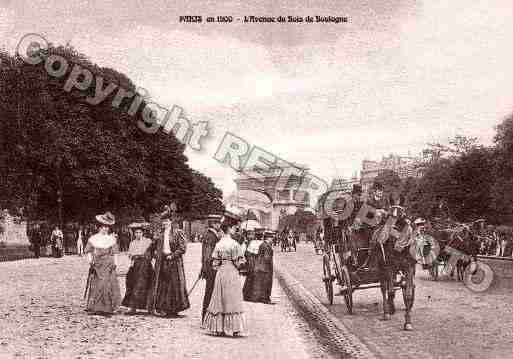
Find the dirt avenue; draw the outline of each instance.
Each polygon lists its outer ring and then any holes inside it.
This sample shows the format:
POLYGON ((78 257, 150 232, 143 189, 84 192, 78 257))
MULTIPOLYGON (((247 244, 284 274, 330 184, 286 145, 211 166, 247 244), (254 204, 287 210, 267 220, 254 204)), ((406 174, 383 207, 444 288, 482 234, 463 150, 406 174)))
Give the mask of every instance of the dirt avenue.
MULTIPOLYGON (((31 259, 0 263, 0 290, 2 297, 0 304, 0 358, 139 358, 143 355, 147 358, 225 358, 227 353, 232 357, 263 358, 279 358, 287 356, 298 358, 332 358, 333 354, 321 344, 317 335, 297 312, 275 279, 272 298, 276 305, 245 303, 250 326, 248 336, 244 338, 217 338, 206 334, 200 329, 201 305, 203 283, 198 284, 191 296, 191 309, 185 312, 183 318, 167 319, 144 315, 128 316, 118 314, 109 319, 86 315, 82 298, 87 262, 76 255, 57 259, 53 258, 31 259)), ((389 323, 380 320, 380 295, 378 289, 357 291, 354 295, 355 300, 354 315, 348 315, 341 297, 337 297, 333 306, 328 306, 319 272, 322 256, 314 254, 312 244, 299 244, 296 252, 283 253, 275 248, 275 259, 280 268, 288 272, 325 305, 338 319, 380 358, 510 358, 513 322, 503 314, 511 311, 510 288, 496 288, 484 294, 476 294, 465 288, 462 283, 451 281, 432 282, 421 270, 417 276, 416 285, 417 291, 414 312, 415 331, 406 333, 401 328, 402 300, 397 298, 398 312, 389 323)), ((192 286, 199 270, 200 244, 191 243, 185 258, 188 288, 192 286)), ((128 258, 121 254, 118 274, 123 288, 128 258)))
POLYGON ((404 306, 401 294, 397 294, 395 300, 398 312, 388 321, 381 321, 381 294, 379 288, 373 289, 357 290, 353 295, 353 315, 348 315, 343 298, 337 295, 332 306, 328 306, 324 286, 321 278, 322 256, 316 255, 312 244, 299 244, 296 253, 282 253, 277 249, 276 261, 331 311, 346 327, 363 341, 374 352, 384 358, 466 359, 471 358, 511 358, 513 350, 513 321, 509 313, 513 312, 513 305, 511 301, 511 287, 491 287, 487 292, 477 293, 465 288, 464 283, 448 280, 432 281, 418 265, 415 283, 416 287, 415 300, 412 313, 415 330, 408 333, 401 329, 404 306))
MULTIPOLYGON (((59 259, 51 258, 31 259, 0 263, 0 292, 2 296, 0 303, 0 358, 201 358, 226 358, 226 352, 230 357, 263 358, 322 358, 329 357, 318 344, 306 325, 301 320, 275 281, 272 298, 276 305, 245 303, 249 326, 249 336, 242 338, 219 338, 207 335, 200 329, 203 283, 199 283, 191 295, 191 309, 184 312, 184 318, 168 319, 142 315, 130 316, 116 315, 109 319, 87 315, 84 309, 83 293, 88 265, 85 259, 77 256, 67 256, 59 259)), ((185 260, 188 288, 192 287, 199 271, 201 251, 201 244, 189 244, 185 260)), ((125 274, 128 266, 128 259, 122 255, 118 273, 125 274)), ((120 282, 124 292, 124 276, 119 276, 120 282)))

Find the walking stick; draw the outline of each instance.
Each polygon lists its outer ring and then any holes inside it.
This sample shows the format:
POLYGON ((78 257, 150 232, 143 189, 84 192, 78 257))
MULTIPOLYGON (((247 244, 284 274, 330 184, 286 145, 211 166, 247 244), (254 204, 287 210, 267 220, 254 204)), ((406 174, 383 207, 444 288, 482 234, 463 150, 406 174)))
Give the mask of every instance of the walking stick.
POLYGON ((193 285, 191 289, 188 293, 188 295, 189 297, 195 288, 197 284, 201 278, 199 277, 198 277, 193 285))
POLYGON ((92 273, 94 270, 92 266, 90 266, 86 283, 85 292, 84 290, 84 295, 83 299, 85 300, 89 291, 90 284, 91 278, 92 273))

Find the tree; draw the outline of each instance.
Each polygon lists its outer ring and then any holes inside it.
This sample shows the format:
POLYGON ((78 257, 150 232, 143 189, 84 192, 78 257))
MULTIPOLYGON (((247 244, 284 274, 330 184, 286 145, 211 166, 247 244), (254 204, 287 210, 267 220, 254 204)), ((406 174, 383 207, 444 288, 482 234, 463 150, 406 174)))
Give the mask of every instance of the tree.
POLYGON ((423 151, 423 155, 430 157, 430 161, 434 162, 442 158, 453 157, 457 157, 461 155, 469 153, 476 148, 480 147, 476 137, 468 137, 460 135, 456 135, 453 139, 449 139, 448 144, 434 143, 428 144, 428 148, 423 151))
POLYGON ((513 114, 497 126, 497 132, 494 139, 495 147, 493 170, 489 175, 494 178, 494 182, 491 188, 492 206, 496 217, 496 221, 503 223, 509 223, 513 221, 513 114))
POLYGON ((225 208, 222 200, 223 192, 216 187, 210 178, 205 176, 198 171, 192 170, 192 191, 189 204, 184 213, 185 219, 190 220, 196 219, 211 214, 220 214, 224 213, 225 208))
POLYGON ((430 217, 448 217, 461 221, 469 221, 484 217, 492 219, 493 213, 490 192, 492 181, 490 174, 493 169, 493 149, 481 147, 476 147, 468 153, 462 153, 459 157, 440 159, 429 166, 424 175, 416 184, 410 183, 407 193, 407 198, 410 205, 410 211, 417 216, 430 217))
POLYGON ((383 188, 385 193, 397 192, 401 189, 402 182, 398 174, 391 170, 385 170, 380 172, 374 180, 375 184, 377 182, 383 184, 383 188))
POLYGON ((112 92, 103 102, 92 106, 85 98, 93 95, 98 81, 103 78, 103 89, 110 83, 115 83, 126 90, 136 92, 135 85, 123 74, 109 68, 102 68, 88 60, 86 56, 69 47, 51 45, 45 55, 53 54, 62 56, 71 64, 77 64, 93 73, 93 81, 87 90, 64 91, 63 87, 73 67, 69 66, 67 73, 60 77, 50 76, 42 64, 34 66, 23 62, 20 58, 0 52, 0 167, 0 205, 9 208, 25 208, 28 217, 57 219, 58 192, 62 197, 62 212, 65 220, 78 220, 89 219, 95 214, 106 210, 130 214, 142 212, 146 214, 161 210, 162 206, 172 200, 177 202, 180 210, 192 215, 200 210, 200 201, 205 200, 209 208, 217 206, 221 193, 209 179, 191 169, 184 154, 185 146, 177 140, 172 133, 168 134, 160 130, 153 134, 149 134, 139 128, 142 120, 142 109, 147 105, 144 101, 132 117, 128 111, 134 99, 125 98, 117 109, 111 105, 117 91, 112 92))

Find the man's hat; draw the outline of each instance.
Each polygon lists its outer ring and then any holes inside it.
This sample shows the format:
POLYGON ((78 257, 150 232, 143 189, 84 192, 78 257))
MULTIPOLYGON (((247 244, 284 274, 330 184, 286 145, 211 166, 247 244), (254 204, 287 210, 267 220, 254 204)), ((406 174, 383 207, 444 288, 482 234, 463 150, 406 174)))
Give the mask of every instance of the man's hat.
POLYGON ((241 220, 240 216, 237 215, 228 211, 225 211, 222 221, 222 223, 231 226, 233 226, 241 222, 241 220))
POLYGON ((96 215, 95 217, 98 222, 105 225, 111 226, 115 224, 115 219, 114 215, 110 212, 105 212, 107 213, 96 215))
POLYGON ((352 193, 350 194, 362 194, 363 190, 362 192, 362 186, 359 184, 354 184, 352 188, 352 193))
POLYGON ((422 218, 417 218, 414 222, 414 224, 418 225, 425 224, 426 222, 426 220, 422 218))
POLYGON ((382 183, 378 181, 375 181, 372 188, 375 190, 383 190, 383 188, 384 188, 382 183))
POLYGON ((146 227, 150 225, 150 223, 146 222, 145 218, 143 217, 137 217, 134 222, 132 222, 129 226, 129 228, 134 229, 140 229, 146 227))

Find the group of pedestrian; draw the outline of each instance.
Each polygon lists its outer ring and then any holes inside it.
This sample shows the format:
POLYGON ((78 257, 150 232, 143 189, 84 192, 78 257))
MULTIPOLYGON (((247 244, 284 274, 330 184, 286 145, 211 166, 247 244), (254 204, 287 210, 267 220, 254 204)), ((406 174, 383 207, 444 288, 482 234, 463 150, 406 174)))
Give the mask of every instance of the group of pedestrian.
MULTIPOLYGON (((161 225, 153 240, 145 236, 143 231, 151 225, 142 218, 138 218, 129 226, 134 232, 134 238, 128 249, 130 265, 126 278, 126 292, 122 298, 116 273, 118 249, 115 238, 110 232, 115 222, 115 216, 109 212, 95 216, 99 231, 88 239, 84 251, 90 264, 85 296, 87 313, 109 317, 117 312, 120 305, 129 309, 124 313, 131 316, 141 310, 160 317, 177 318, 180 312, 190 308, 184 269, 183 256, 186 251, 186 237, 179 225, 177 207, 173 203, 166 212, 160 217, 161 225)), ((252 232, 252 237, 246 247, 242 245, 243 240, 237 227, 240 221, 237 216, 226 214, 224 216, 214 215, 208 217, 208 229, 203 236, 202 247, 202 264, 198 280, 205 279, 205 289, 202 310, 202 328, 213 335, 220 336, 230 335, 236 337, 248 334, 243 301, 271 304, 271 294, 273 278, 273 263, 272 234, 261 231, 252 232)))
POLYGON ((213 215, 208 218, 208 228, 203 237, 202 248, 202 266, 199 277, 206 281, 202 312, 202 321, 203 327, 213 334, 219 336, 231 335, 240 336, 247 330, 244 314, 243 301, 256 302, 271 304, 271 296, 273 272, 273 265, 272 232, 266 233, 262 230, 246 231, 246 241, 238 227, 239 219, 233 216, 222 216, 213 215), (241 277, 245 277, 243 285, 241 277))
POLYGON ((148 225, 142 217, 132 224, 135 234, 135 238, 130 244, 128 253, 131 263, 126 280, 126 292, 122 299, 116 273, 117 262, 116 255, 118 248, 116 237, 111 233, 111 229, 115 222, 115 217, 109 212, 95 216, 98 224, 98 232, 89 238, 84 251, 90 264, 90 268, 86 288, 86 310, 91 314, 110 316, 116 312, 121 304, 129 309, 126 314, 135 314, 139 309, 161 317, 178 317, 178 313, 190 307, 186 286, 184 266, 182 258, 186 250, 186 238, 184 233, 179 227, 177 207, 174 203, 161 217, 161 227, 153 241, 144 236, 144 228, 148 225))

